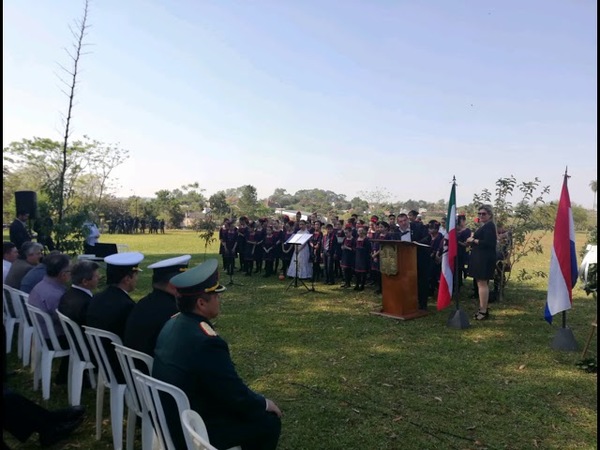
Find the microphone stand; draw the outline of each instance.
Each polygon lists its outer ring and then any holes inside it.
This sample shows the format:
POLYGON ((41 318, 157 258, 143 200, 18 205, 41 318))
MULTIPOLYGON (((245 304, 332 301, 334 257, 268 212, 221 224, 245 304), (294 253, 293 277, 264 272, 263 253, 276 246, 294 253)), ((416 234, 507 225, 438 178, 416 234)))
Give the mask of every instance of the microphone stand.
POLYGON ((227 269, 227 271, 229 275, 229 281, 226 286, 238 285, 239 286, 243 286, 243 284, 234 282, 233 277, 233 273, 235 270, 235 253, 231 258, 227 258, 228 262, 227 269))

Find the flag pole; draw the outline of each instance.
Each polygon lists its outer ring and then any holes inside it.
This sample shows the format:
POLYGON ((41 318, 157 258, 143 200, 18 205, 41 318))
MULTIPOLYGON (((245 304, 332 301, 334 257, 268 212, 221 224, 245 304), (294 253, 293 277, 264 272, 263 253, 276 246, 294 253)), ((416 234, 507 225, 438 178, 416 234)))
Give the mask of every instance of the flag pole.
POLYGON ((566 310, 572 308, 572 290, 577 281, 578 275, 575 246, 575 236, 571 205, 568 189, 568 166, 564 172, 562 189, 557 211, 557 215, 554 229, 553 250, 551 257, 549 281, 545 315, 546 320, 552 324, 552 315, 562 311, 562 326, 558 328, 551 344, 551 348, 555 350, 572 351, 577 351, 578 347, 573 331, 566 326, 566 310))
MULTIPOLYGON (((458 290, 458 255, 456 254, 452 256, 452 264, 450 265, 452 269, 452 281, 451 297, 454 301, 455 305, 455 309, 451 313, 447 321, 447 326, 451 328, 462 329, 470 327, 468 316, 465 311, 460 308, 458 290)), ((457 203, 454 197, 454 210, 452 213, 454 217, 447 217, 447 223, 452 223, 449 221, 454 220, 454 228, 456 229, 457 214, 456 205, 457 203)), ((449 239, 453 239, 454 248, 458 249, 458 237, 456 233, 457 232, 448 234, 449 239)), ((452 192, 455 192, 456 185, 457 185, 455 176, 453 176, 452 185, 452 192)), ((449 211, 452 211, 452 205, 449 205, 449 211)), ((452 244, 448 241, 448 248, 452 244)))

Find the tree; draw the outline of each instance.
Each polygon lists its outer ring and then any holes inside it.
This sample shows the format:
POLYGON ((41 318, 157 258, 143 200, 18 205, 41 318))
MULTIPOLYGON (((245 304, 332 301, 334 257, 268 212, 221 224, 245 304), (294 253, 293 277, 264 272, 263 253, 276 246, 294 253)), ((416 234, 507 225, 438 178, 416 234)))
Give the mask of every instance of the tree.
POLYGON ((7 200, 14 196, 16 190, 32 190, 38 192, 39 201, 45 201, 48 206, 48 213, 55 224, 54 237, 57 247, 65 251, 67 246, 77 252, 77 247, 71 242, 63 249, 62 242, 66 239, 72 239, 69 234, 78 230, 63 227, 59 212, 62 207, 62 219, 71 214, 78 216, 83 208, 96 209, 101 205, 110 174, 115 167, 123 162, 128 156, 128 152, 115 146, 92 140, 85 136, 83 140, 72 141, 67 149, 65 170, 65 154, 60 143, 51 139, 36 137, 10 143, 4 150, 5 173, 3 191, 3 198, 7 200))
MULTIPOLYGON (((547 232, 552 231, 553 227, 553 219, 556 214, 556 208, 543 208, 545 203, 544 198, 550 191, 549 186, 543 186, 537 177, 532 181, 518 183, 515 177, 511 175, 510 177, 497 179, 494 200, 490 191, 486 189, 480 194, 474 195, 474 204, 470 209, 478 208, 482 204, 492 204, 494 211, 494 219, 497 225, 505 226, 511 231, 511 237, 510 266, 514 269, 522 259, 532 252, 539 254, 543 253, 543 247, 541 241, 547 232), (519 195, 519 191, 522 197, 514 206, 512 200, 513 195, 519 195)), ((529 272, 526 268, 522 268, 517 275, 517 280, 529 279, 535 277, 547 277, 546 272, 529 272)), ((508 283, 512 272, 509 272, 507 278, 508 283)))
POLYGON ((593 208, 592 208, 595 212, 596 208, 596 203, 597 185, 597 180, 592 180, 589 185, 594 194, 593 204, 593 208))
POLYGON ((374 191, 361 191, 358 193, 360 197, 364 198, 368 203, 368 210, 373 214, 383 217, 387 208, 389 211, 391 194, 386 188, 375 187, 374 191))
POLYGON ((241 215, 245 215, 249 217, 256 217, 256 211, 258 208, 257 193, 255 187, 251 185, 242 186, 242 193, 237 206, 238 206, 239 214, 241 215))
POLYGON ((213 217, 209 216, 205 219, 198 220, 194 225, 194 227, 198 232, 200 237, 204 242, 204 259, 206 259, 207 250, 210 244, 211 244, 217 240, 215 233, 218 230, 219 226, 212 218, 213 217))
MULTIPOLYGON (((69 147, 68 143, 70 136, 70 130, 75 92, 80 59, 84 45, 83 40, 86 34, 87 26, 88 7, 89 5, 88 0, 85 0, 83 18, 75 23, 76 29, 69 27, 72 34, 75 40, 73 44, 74 54, 66 50, 66 51, 72 62, 72 71, 61 66, 64 71, 70 76, 70 82, 60 79, 67 86, 68 92, 63 91, 68 98, 67 114, 64 120, 65 127, 64 136, 62 147, 62 165, 59 172, 58 185, 58 198, 56 199, 58 204, 58 223, 61 224, 65 211, 64 206, 65 178, 69 169, 68 165, 69 147)), ((57 236, 57 246, 59 246, 59 239, 57 236)))
POLYGON ((212 210, 215 215, 220 216, 224 216, 231 213, 231 208, 228 203, 224 192, 221 191, 214 194, 209 198, 209 202, 212 210))

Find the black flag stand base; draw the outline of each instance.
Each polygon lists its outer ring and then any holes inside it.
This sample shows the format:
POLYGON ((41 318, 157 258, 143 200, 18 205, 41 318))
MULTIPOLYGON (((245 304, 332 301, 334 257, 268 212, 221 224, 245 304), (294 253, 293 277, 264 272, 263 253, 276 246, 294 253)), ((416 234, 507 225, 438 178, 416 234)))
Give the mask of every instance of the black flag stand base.
POLYGON ((555 335, 551 344, 551 348, 555 350, 570 351, 578 351, 578 346, 573 333, 571 329, 566 326, 566 311, 562 311, 562 327, 558 329, 555 335))
POLYGON ((555 350, 570 351, 578 351, 578 346, 574 336, 573 331, 569 328, 559 328, 556 333, 553 339, 551 344, 551 348, 555 350))
POLYGON ((449 319, 448 317, 447 325, 448 327, 458 329, 465 329, 470 327, 470 323, 467 315, 465 311, 459 308, 458 308, 451 312, 449 319))
MULTIPOLYGON (((460 308, 459 301, 459 294, 454 288, 452 292, 452 297, 455 301, 456 306, 454 311, 452 311, 447 321, 447 326, 451 328, 460 329, 465 329, 470 327, 470 323, 467 315, 465 311, 460 308)), ((455 270, 453 273, 453 287, 456 288, 458 285, 458 271, 455 270)), ((457 267, 457 258, 455 255, 454 260, 454 267, 457 267)))

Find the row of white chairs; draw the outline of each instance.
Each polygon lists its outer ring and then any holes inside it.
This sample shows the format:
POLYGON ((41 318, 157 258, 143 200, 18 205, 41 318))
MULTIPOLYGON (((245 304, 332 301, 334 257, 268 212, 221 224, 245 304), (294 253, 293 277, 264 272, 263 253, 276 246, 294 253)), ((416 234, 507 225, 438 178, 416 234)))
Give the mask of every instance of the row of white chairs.
MULTIPOLYGON (((205 425, 199 414, 191 409, 188 397, 180 388, 147 375, 152 372, 153 358, 146 354, 124 346, 119 336, 110 332, 91 327, 83 326, 94 354, 99 364, 99 377, 106 388, 110 389, 111 413, 111 424, 114 448, 118 449, 122 448, 122 423, 125 404, 128 408, 126 439, 126 449, 133 450, 136 418, 140 417, 142 426, 142 450, 149 450, 158 448, 162 450, 176 450, 166 420, 160 396, 161 391, 168 394, 174 399, 178 409, 188 450, 217 450, 210 443, 205 425), (103 340, 109 340, 114 347, 125 379, 125 384, 119 383, 110 364, 103 340)), ((96 426, 96 438, 100 439, 101 432, 102 400, 97 395, 96 426)), ((242 450, 239 446, 229 450, 242 450)))
MULTIPOLYGON (((110 418, 114 450, 123 450, 123 421, 125 404, 128 408, 126 437, 126 450, 134 450, 136 418, 140 417, 142 426, 142 450, 175 450, 165 417, 159 392, 169 393, 177 405, 187 446, 191 450, 217 450, 210 443, 205 425, 199 414, 191 409, 187 395, 179 388, 151 377, 153 358, 143 353, 124 346, 119 336, 104 330, 83 326, 84 333, 78 324, 57 311, 70 348, 63 348, 60 343, 50 315, 28 303, 28 294, 4 284, 3 308, 6 337, 6 353, 11 352, 14 330, 18 326, 18 354, 25 366, 29 365, 30 355, 34 377, 33 388, 37 390, 41 380, 43 397, 46 401, 50 396, 52 365, 54 359, 69 356, 68 397, 70 405, 80 405, 84 378, 86 370, 92 387, 96 389, 96 440, 101 439, 104 396, 106 388, 110 391, 110 418), (114 346, 125 379, 125 384, 118 382, 103 344, 106 339, 114 346), (46 326, 50 343, 46 342, 40 326, 43 322, 46 326), (94 372, 97 364, 98 371, 97 381, 94 372), (92 359, 87 345, 94 355, 92 359)), ((240 450, 239 446, 229 450, 240 450)))

